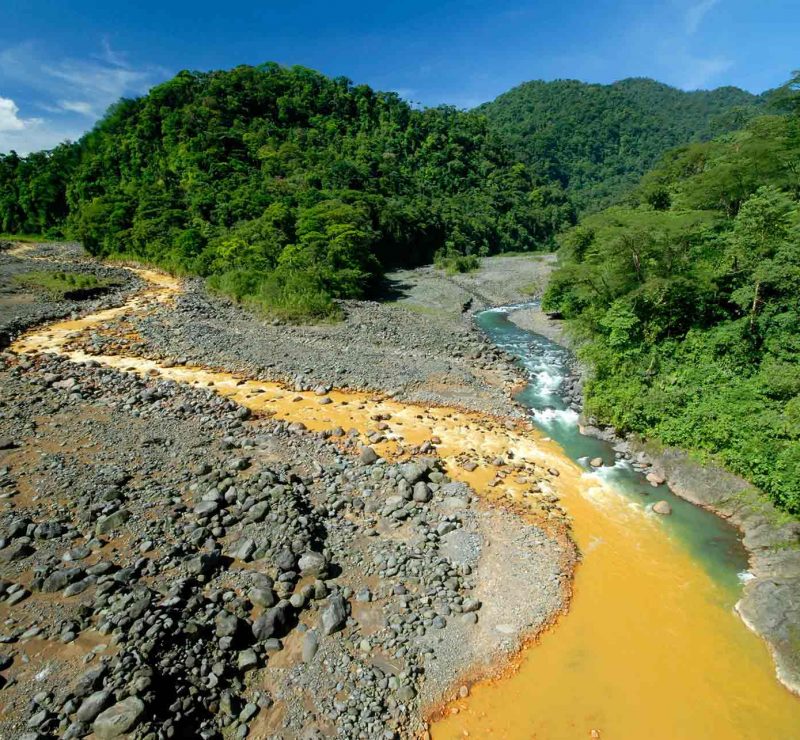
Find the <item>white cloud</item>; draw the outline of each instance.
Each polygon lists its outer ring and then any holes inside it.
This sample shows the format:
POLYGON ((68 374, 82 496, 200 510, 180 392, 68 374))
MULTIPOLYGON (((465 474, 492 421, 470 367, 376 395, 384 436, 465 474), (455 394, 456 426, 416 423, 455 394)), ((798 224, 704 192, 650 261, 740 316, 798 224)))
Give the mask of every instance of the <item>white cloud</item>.
POLYGON ((58 60, 48 59, 35 43, 28 42, 0 51, 0 86, 6 84, 26 91, 27 102, 14 96, 25 107, 33 107, 48 114, 46 118, 20 118, 18 106, 12 102, 13 108, 0 110, 0 121, 5 121, 8 128, 13 121, 22 121, 22 126, 14 122, 15 129, 0 127, 5 133, 0 139, 0 152, 13 148, 21 153, 43 148, 50 148, 66 138, 76 139, 104 114, 108 107, 121 98, 144 94, 152 85, 168 76, 167 70, 151 65, 136 68, 128 63, 124 54, 114 50, 107 39, 102 39, 102 52, 84 59, 67 58, 58 60))
POLYGON ((61 126, 54 128, 41 118, 22 118, 19 114, 19 108, 12 99, 0 97, 0 152, 7 152, 13 150, 22 155, 42 149, 50 149, 66 139, 74 140, 80 135, 81 131, 69 126, 65 127, 61 126))
POLYGON ((686 10, 685 17, 685 24, 686 30, 689 35, 695 34, 705 17, 719 2, 719 0, 702 0, 691 6, 686 10))
POLYGON ((63 100, 59 102, 55 111, 66 111, 73 112, 90 117, 94 117, 95 113, 90 102, 82 101, 71 101, 63 100))
POLYGON ((25 129, 25 121, 18 117, 19 108, 12 99, 0 97, 0 132, 19 131, 25 129))
POLYGON ((59 84, 61 90, 73 93, 80 99, 79 103, 62 99, 61 106, 64 110, 100 117, 110 105, 122 97, 143 94, 154 83, 154 73, 149 69, 137 70, 116 66, 111 66, 90 61, 65 60, 55 65, 42 65, 41 70, 50 79, 59 84))

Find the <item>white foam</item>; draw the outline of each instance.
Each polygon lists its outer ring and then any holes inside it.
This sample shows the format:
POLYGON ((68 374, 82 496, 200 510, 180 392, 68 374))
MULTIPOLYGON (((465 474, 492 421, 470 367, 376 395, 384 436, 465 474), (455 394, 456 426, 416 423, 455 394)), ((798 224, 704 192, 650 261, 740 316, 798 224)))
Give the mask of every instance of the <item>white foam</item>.
POLYGON ((738 579, 742 583, 746 583, 756 578, 754 574, 748 571, 742 571, 737 574, 738 579))
POLYGON ((542 370, 534 374, 539 383, 541 391, 549 394, 558 388, 563 379, 561 376, 552 374, 546 370, 542 370))
POLYGON ((566 409, 562 410, 556 409, 549 408, 533 411, 533 415, 537 422, 544 426, 556 424, 577 426, 579 416, 577 412, 572 409, 566 409))

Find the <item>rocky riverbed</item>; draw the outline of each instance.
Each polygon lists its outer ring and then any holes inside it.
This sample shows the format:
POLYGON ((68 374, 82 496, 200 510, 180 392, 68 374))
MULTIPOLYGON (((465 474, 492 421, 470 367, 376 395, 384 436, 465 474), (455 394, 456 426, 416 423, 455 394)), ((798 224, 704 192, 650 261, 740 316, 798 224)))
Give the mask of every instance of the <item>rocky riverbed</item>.
POLYGON ((28 327, 57 319, 80 311, 84 312, 119 304, 128 296, 144 287, 144 283, 128 270, 99 263, 91 259, 75 243, 23 244, 6 244, 6 249, 0 249, 2 264, 0 271, 0 349, 7 347, 12 338, 28 327), (20 284, 16 278, 41 270, 66 270, 73 273, 88 274, 101 278, 111 278, 117 284, 103 296, 90 300, 52 300, 20 284))
MULTIPOLYGON (((374 453, 366 434, 334 427, 312 433, 303 424, 258 417, 208 388, 203 389, 46 354, 23 356, 7 353, 0 358, 0 636, 0 737, 99 737, 405 737, 424 733, 426 712, 549 622, 563 607, 575 553, 564 537, 506 510, 482 505, 468 485, 450 480, 430 440, 389 459, 374 453)), ((449 321, 429 330, 409 319, 409 333, 390 333, 400 307, 353 304, 344 325, 319 330, 279 326, 264 334, 264 324, 195 290, 144 317, 122 317, 112 329, 86 339, 98 349, 168 355, 208 351, 215 364, 291 379, 295 367, 303 371, 299 386, 329 375, 337 356, 346 381, 426 399, 459 400, 461 405, 501 411, 513 370, 464 325, 449 321), (335 347, 359 325, 349 350, 335 347), (197 349, 192 343, 208 333, 220 335, 197 349), (470 378, 463 399, 454 394, 464 377, 470 378), (487 390, 479 381, 484 374, 497 377, 487 390), (362 345, 370 363, 353 357, 362 345)), ((0 257, 1 268, 18 269, 17 261, 53 256, 30 250, 0 257)), ((33 311, 17 319, 17 327, 45 317, 33 311)), ((75 306, 45 306, 45 311, 71 313, 75 306)), ((502 481, 505 460, 495 461, 495 480, 502 481)), ((108 295, 105 306, 123 299, 108 295)))

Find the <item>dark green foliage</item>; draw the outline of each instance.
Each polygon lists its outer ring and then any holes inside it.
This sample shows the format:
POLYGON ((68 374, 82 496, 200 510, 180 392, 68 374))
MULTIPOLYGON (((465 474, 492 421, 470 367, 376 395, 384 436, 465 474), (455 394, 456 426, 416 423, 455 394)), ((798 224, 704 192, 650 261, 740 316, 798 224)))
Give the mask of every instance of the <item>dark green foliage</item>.
POLYGON ((589 84, 571 80, 549 82, 535 81, 522 84, 479 108, 507 139, 521 160, 564 185, 578 208, 583 211, 592 211, 618 201, 661 156, 672 147, 695 140, 702 140, 739 128, 755 115, 765 100, 737 88, 727 87, 711 91, 684 92, 648 79, 624 79, 611 85, 589 84))
POLYGON ((587 389, 587 411, 616 426, 712 455, 768 493, 777 505, 792 513, 800 514, 800 179, 800 117, 796 115, 755 118, 741 131, 669 152, 659 166, 644 178, 631 207, 617 207, 586 217, 563 237, 559 265, 545 298, 545 309, 563 313, 581 341, 581 353, 595 370, 587 389))
POLYGON ((64 222, 67 216, 66 184, 73 171, 78 159, 77 147, 69 144, 63 144, 48 152, 38 152, 22 158, 13 152, 6 155, 0 153, 0 233, 31 234, 54 236, 62 235, 64 222))
MULTIPOLYGON (((263 307, 289 305, 288 295, 296 289, 315 307, 311 314, 327 313, 331 298, 364 296, 385 266, 428 263, 439 250, 456 255, 549 248, 558 229, 572 220, 572 209, 562 189, 519 164, 490 130, 485 117, 448 108, 415 110, 393 93, 381 93, 343 78, 331 79, 311 70, 267 65, 206 73, 182 72, 141 99, 120 101, 72 150, 78 159, 67 174, 68 230, 96 255, 127 255, 177 271, 220 276, 214 283, 218 291, 256 289, 263 307), (241 275, 249 273, 255 278, 242 283, 241 275)), ((0 176, 3 213, 13 213, 19 199, 7 177, 0 176)), ((15 216, 5 230, 38 226, 15 216)))

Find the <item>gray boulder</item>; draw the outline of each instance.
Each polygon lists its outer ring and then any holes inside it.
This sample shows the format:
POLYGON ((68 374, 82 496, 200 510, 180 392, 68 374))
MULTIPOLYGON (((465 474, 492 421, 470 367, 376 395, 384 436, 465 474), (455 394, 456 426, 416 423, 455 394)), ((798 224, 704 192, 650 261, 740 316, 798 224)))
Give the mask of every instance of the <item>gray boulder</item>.
POLYGON ((76 714, 76 719, 81 722, 86 723, 92 722, 97 716, 107 705, 111 696, 111 692, 106 690, 101 690, 93 693, 86 698, 80 706, 76 714))
POLYGON ((252 627, 253 636, 260 641, 264 641, 270 638, 279 636, 285 633, 287 629, 291 618, 292 608, 289 601, 283 600, 275 606, 269 609, 257 618, 252 627))
POLYGON ((95 735, 98 740, 109 740, 123 736, 136 726, 145 710, 144 703, 137 697, 131 696, 110 707, 97 716, 92 726, 95 735))
POLYGON ((342 596, 337 594, 331 597, 328 604, 323 611, 321 617, 321 630, 324 635, 329 635, 343 629, 347 620, 347 604, 345 600, 342 596))

